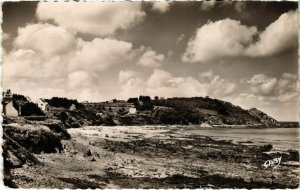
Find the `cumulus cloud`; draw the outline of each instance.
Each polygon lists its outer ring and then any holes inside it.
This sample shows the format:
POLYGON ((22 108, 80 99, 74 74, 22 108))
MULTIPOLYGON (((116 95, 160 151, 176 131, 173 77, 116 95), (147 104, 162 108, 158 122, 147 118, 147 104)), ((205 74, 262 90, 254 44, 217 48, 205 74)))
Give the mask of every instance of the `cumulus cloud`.
POLYGON ((160 66, 165 60, 165 56, 156 52, 151 49, 148 48, 141 56, 137 62, 137 66, 138 65, 146 67, 149 67, 156 68, 160 66))
POLYGON ((166 1, 161 1, 159 2, 154 2, 152 8, 153 11, 157 11, 158 12, 163 13, 167 12, 170 8, 170 4, 166 1))
POLYGON ((74 38, 72 34, 65 30, 59 27, 54 26, 49 24, 29 24, 22 28, 18 28, 18 35, 14 41, 15 47, 19 49, 30 49, 40 54, 48 56, 65 53, 74 47, 76 43, 74 38))
POLYGON ((144 82, 142 78, 138 77, 133 77, 135 78, 130 78, 126 81, 128 82, 123 83, 121 87, 121 91, 119 95, 119 97, 123 99, 127 99, 131 97, 139 97, 137 96, 145 94, 144 87, 144 82))
MULTIPOLYGON (((101 86, 102 75, 106 70, 115 66, 130 63, 152 68, 159 67, 165 60, 165 56, 156 52, 150 48, 142 47, 138 49, 133 49, 132 43, 109 38, 95 38, 90 41, 86 41, 77 37, 63 28, 49 24, 39 24, 30 24, 18 30, 18 34, 12 43, 13 47, 11 51, 6 53, 3 59, 3 84, 5 88, 9 88, 16 92, 22 93, 24 86, 28 87, 32 86, 32 89, 39 88, 38 93, 34 93, 24 90, 25 95, 33 95, 33 97, 43 97, 51 95, 58 95, 54 93, 44 94, 52 89, 55 92, 60 92, 60 96, 65 96, 82 100, 103 100, 103 88, 107 88, 106 90, 110 91, 105 85, 101 86), (22 81, 23 86, 19 84, 22 81)), ((122 90, 128 94, 132 93, 134 88, 136 93, 143 93, 143 86, 139 89, 141 84, 143 84, 143 80, 139 78, 139 74, 131 70, 122 70, 119 74, 119 81, 123 86, 122 90)))
POLYGON ((268 76, 264 74, 257 74, 255 75, 250 79, 245 82, 250 85, 251 92, 250 95, 252 94, 253 97, 259 97, 264 100, 264 97, 275 100, 279 102, 293 102, 297 101, 298 91, 297 92, 298 86, 298 84, 297 75, 289 73, 284 73, 279 77, 277 78, 268 76))
POLYGON ((129 57, 129 53, 132 49, 132 44, 127 42, 115 40, 116 39, 106 39, 96 38, 92 41, 88 41, 79 40, 79 47, 71 58, 71 62, 67 65, 69 65, 70 70, 75 70, 84 69, 91 72, 96 72, 105 70, 114 65, 121 64, 125 62, 129 57))
POLYGON ((254 27, 249 27, 242 25, 239 21, 228 19, 218 21, 214 22, 209 22, 197 30, 196 35, 189 41, 187 46, 186 51, 182 57, 183 61, 190 62, 202 62, 213 61, 213 60, 228 56, 236 56, 241 54, 246 46, 252 42, 252 37, 258 30, 254 27))
POLYGON ((131 70, 121 70, 119 73, 119 81, 120 83, 124 83, 129 82, 127 81, 135 77, 136 75, 137 77, 137 73, 135 71, 131 70))
POLYGON ((276 86, 278 81, 276 78, 268 77, 267 75, 263 74, 255 74, 251 79, 247 81, 252 86, 251 89, 255 94, 266 95, 267 95, 271 94, 274 90, 276 86))
POLYGON ((248 55, 253 56, 266 56, 271 55, 287 50, 291 48, 297 47, 298 43, 298 11, 290 11, 283 14, 274 22, 269 25, 264 31, 260 33, 258 41, 246 50, 248 55))
MULTIPOLYGON (((127 98, 137 96, 142 94, 146 94, 151 96, 170 97, 183 97, 204 96, 208 95, 214 97, 219 98, 227 96, 233 93, 236 89, 236 85, 232 82, 227 81, 219 76, 212 73, 213 81, 207 81, 202 78, 206 75, 204 74, 200 74, 200 79, 198 80, 192 77, 182 77, 174 76, 169 72, 159 69, 155 69, 151 75, 145 80, 132 74, 130 78, 127 78, 126 82, 122 84, 122 90, 120 96, 126 99, 127 98)), ((120 72, 119 79, 122 78, 120 72)))
POLYGON ((224 97, 230 95, 234 92, 236 91, 237 87, 235 83, 233 82, 228 81, 222 78, 218 75, 214 74, 215 73, 211 70, 204 72, 199 74, 200 82, 205 85, 206 90, 208 95, 215 97, 224 97))
POLYGON ((22 90, 29 95, 33 95, 33 97, 44 97, 54 93, 44 94, 43 88, 47 93, 49 89, 53 89, 53 92, 63 92, 59 95, 81 99, 85 97, 85 99, 96 100, 103 98, 99 92, 101 89, 99 81, 101 81, 101 73, 107 69, 119 64, 126 62, 131 59, 130 55, 132 51, 132 44, 124 41, 106 38, 96 38, 91 41, 86 41, 77 38, 71 33, 59 27, 48 24, 31 24, 19 29, 17 37, 13 40, 13 49, 4 56, 3 61, 3 84, 6 88, 10 88, 16 92, 22 92, 22 90), (27 89, 32 85, 32 90, 38 88, 37 93, 32 93, 24 90, 24 85, 27 89), (22 81, 23 86, 18 84, 22 81))
POLYGON ((145 16, 145 12, 141 9, 141 3, 137 2, 126 3, 118 2, 100 2, 102 3, 95 2, 91 2, 87 3, 83 2, 69 2, 65 3, 45 2, 39 2, 36 13, 38 18, 43 21, 48 20, 53 20, 57 24, 62 27, 77 32, 100 36, 105 36, 114 34, 118 29, 127 29, 133 26, 142 21, 145 16))
POLYGON ((298 43, 297 38, 298 29, 297 20, 298 11, 291 11, 281 15, 278 19, 271 24, 262 32, 258 32, 257 28, 243 25, 238 21, 229 19, 220 20, 215 22, 209 22, 197 30, 196 35, 190 39, 185 52, 182 57, 183 61, 192 63, 197 62, 202 62, 202 63, 214 61, 227 57, 244 56, 249 56, 253 57, 262 56, 270 56, 284 51, 296 47, 298 43), (258 37, 257 41, 254 40, 258 37))

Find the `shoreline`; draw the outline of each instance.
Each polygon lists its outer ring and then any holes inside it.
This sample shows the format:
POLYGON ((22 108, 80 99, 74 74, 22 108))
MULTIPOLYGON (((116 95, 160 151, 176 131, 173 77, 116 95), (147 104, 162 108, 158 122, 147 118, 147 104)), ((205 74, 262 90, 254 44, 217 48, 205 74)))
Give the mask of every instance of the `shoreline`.
POLYGON ((88 127, 67 129, 72 139, 62 141, 64 150, 60 153, 42 154, 34 154, 43 165, 25 165, 20 168, 12 169, 13 182, 18 186, 26 188, 40 188, 44 187, 53 188, 264 188, 296 188, 299 184, 299 153, 294 151, 272 152, 273 145, 247 145, 240 143, 236 144, 228 140, 216 140, 207 136, 186 134, 182 133, 182 128, 166 126, 158 128, 151 126, 139 127, 121 126, 113 127, 92 126, 88 127), (282 156, 282 163, 275 169, 262 167, 266 161, 282 156))

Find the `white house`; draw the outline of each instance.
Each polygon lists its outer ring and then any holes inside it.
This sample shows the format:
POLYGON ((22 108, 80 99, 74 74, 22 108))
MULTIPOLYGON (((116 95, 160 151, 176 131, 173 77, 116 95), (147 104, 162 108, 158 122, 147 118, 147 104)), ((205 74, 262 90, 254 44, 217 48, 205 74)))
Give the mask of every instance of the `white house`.
POLYGON ((4 110, 5 108, 5 113, 3 113, 7 116, 11 116, 15 117, 19 116, 19 110, 18 110, 13 106, 13 102, 12 101, 6 104, 4 110))
POLYGON ((48 103, 43 99, 39 99, 37 102, 38 107, 43 111, 47 111, 48 109, 48 103))
POLYGON ((3 92, 3 99, 11 99, 13 96, 10 89, 9 89, 5 92, 3 92))
POLYGON ((136 108, 130 108, 128 114, 136 114, 137 112, 136 108))
POLYGON ((76 106, 73 104, 69 107, 69 111, 70 109, 71 111, 76 110, 76 106))

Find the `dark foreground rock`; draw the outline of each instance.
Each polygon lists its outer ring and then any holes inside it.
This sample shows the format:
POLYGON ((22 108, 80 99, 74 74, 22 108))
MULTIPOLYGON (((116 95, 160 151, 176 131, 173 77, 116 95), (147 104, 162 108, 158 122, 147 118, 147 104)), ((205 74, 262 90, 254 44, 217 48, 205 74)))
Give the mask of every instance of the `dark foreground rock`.
POLYGON ((17 142, 23 147, 32 153, 39 153, 43 152, 46 153, 50 153, 57 152, 62 150, 62 146, 60 136, 55 134, 54 132, 47 127, 43 125, 32 125, 28 124, 24 125, 14 124, 6 124, 8 125, 3 125, 3 130, 6 135, 10 138, 17 142))
POLYGON ((33 165, 38 164, 40 163, 36 157, 30 152, 27 150, 16 141, 11 138, 4 132, 3 137, 3 143, 2 148, 3 152, 2 152, 4 168, 4 183, 6 186, 13 187, 13 188, 17 187, 12 180, 12 178, 10 170, 14 168, 22 167, 23 164, 27 163, 33 165))
POLYGON ((33 166, 38 165, 41 163, 33 154, 48 153, 55 153, 63 151, 61 140, 66 140, 71 138, 70 134, 67 131, 61 122, 56 120, 38 121, 33 121, 22 118, 11 118, 5 117, 2 127, 3 127, 3 143, 2 150, 3 148, 4 170, 4 185, 11 187, 16 187, 15 183, 12 180, 11 170, 17 168, 23 167, 25 165, 33 166))

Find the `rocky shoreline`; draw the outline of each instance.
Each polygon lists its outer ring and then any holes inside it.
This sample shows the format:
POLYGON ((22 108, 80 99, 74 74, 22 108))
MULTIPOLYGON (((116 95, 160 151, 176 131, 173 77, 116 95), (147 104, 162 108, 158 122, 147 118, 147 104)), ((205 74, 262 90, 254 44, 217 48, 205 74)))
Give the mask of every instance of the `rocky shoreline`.
POLYGON ((9 178, 5 184, 9 186, 28 188, 297 188, 299 184, 299 153, 295 150, 287 150, 282 152, 272 151, 272 145, 255 145, 257 144, 246 145, 241 142, 233 142, 229 140, 217 140, 204 136, 187 135, 181 126, 153 126, 137 127, 117 126, 115 127, 89 127, 68 129, 71 139, 61 140, 62 150, 50 153, 40 152, 30 153, 32 158, 23 163, 9 169, 9 178), (265 168, 263 163, 279 157, 283 160, 275 170, 271 167, 265 168))

